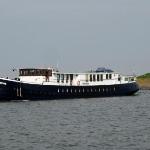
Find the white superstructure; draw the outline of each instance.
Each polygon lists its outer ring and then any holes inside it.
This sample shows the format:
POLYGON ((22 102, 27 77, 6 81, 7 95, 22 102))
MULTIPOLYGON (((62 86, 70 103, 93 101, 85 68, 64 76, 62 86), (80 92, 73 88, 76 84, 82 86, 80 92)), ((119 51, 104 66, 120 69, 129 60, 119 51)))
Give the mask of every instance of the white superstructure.
POLYGON ((133 76, 124 76, 118 73, 111 71, 93 71, 82 73, 63 73, 58 71, 58 70, 50 68, 48 69, 37 69, 32 68, 28 69, 20 69, 19 72, 19 79, 22 83, 23 82, 35 84, 51 85, 68 86, 88 86, 105 85, 109 85, 120 84, 131 83, 136 81, 136 78, 133 76))

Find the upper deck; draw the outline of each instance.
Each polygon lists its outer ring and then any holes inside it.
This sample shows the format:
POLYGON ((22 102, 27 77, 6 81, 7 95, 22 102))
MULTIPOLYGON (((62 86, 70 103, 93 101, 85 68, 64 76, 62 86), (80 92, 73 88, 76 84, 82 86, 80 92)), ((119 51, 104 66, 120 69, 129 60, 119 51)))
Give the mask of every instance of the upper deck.
POLYGON ((124 83, 135 82, 136 78, 133 76, 124 76, 111 70, 102 70, 90 71, 82 73, 64 73, 60 72, 56 69, 51 68, 45 69, 30 68, 26 68, 24 69, 20 69, 19 72, 19 77, 21 82, 24 82, 37 84, 50 85, 69 86, 84 86, 103 85, 121 84, 124 83))

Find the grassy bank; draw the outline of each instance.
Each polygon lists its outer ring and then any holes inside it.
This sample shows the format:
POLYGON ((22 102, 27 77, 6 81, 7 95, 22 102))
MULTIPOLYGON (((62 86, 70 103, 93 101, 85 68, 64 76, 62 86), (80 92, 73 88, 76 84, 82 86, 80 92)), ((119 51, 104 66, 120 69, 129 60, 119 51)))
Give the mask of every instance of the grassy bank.
POLYGON ((138 77, 137 78, 137 82, 139 85, 141 89, 149 89, 150 91, 150 73, 147 73, 138 77))

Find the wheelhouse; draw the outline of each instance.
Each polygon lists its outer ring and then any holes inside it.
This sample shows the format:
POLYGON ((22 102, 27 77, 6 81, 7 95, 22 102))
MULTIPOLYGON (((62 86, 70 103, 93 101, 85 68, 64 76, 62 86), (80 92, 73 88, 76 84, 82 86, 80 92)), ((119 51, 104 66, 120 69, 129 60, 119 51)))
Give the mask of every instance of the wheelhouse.
POLYGON ((52 69, 20 69, 19 72, 19 76, 52 76, 52 69))

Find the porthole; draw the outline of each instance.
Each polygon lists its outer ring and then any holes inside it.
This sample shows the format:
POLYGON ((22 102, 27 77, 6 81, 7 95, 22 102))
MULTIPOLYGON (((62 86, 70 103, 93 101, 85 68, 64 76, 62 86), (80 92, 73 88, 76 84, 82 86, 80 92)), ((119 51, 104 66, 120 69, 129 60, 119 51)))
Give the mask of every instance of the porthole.
POLYGON ((85 90, 83 87, 83 92, 84 94, 85 90))
POLYGON ((116 91, 116 88, 114 86, 114 91, 116 91))

